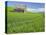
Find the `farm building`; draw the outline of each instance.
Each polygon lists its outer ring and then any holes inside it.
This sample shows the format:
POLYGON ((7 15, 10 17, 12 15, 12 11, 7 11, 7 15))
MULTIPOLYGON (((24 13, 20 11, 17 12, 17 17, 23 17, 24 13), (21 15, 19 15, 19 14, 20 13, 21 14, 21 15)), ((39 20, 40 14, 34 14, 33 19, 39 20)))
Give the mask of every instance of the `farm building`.
POLYGON ((26 11, 26 5, 22 4, 16 4, 14 10, 14 12, 22 12, 26 11))

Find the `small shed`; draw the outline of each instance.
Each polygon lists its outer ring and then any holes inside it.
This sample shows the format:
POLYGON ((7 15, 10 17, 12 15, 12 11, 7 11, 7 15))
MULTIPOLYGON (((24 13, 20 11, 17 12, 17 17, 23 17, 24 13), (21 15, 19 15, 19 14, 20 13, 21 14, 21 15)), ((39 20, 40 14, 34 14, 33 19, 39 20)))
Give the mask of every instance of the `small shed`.
POLYGON ((16 4, 14 10, 14 12, 25 12, 26 11, 25 8, 26 10, 26 5, 22 4, 16 4))

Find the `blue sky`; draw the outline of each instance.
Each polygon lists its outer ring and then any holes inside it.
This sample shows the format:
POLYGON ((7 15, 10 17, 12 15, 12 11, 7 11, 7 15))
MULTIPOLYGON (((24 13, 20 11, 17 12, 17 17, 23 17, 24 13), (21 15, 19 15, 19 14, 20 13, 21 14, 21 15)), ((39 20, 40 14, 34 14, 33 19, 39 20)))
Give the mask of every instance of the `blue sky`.
POLYGON ((34 11, 36 10, 39 11, 41 9, 42 12, 44 10, 45 7, 44 6, 46 5, 44 3, 33 3, 33 2, 16 2, 16 1, 8 1, 8 3, 7 4, 8 6, 14 6, 15 4, 25 4, 27 6, 27 10, 29 10, 30 11, 31 10, 31 11, 34 10, 34 11), (42 9, 44 9, 42 10, 42 9))

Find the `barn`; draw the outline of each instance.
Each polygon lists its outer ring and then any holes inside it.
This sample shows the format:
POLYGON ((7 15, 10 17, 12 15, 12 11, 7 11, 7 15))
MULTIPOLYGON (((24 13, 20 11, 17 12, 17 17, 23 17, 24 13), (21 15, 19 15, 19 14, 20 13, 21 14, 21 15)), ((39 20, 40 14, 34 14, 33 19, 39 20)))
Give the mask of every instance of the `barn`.
POLYGON ((22 4, 16 4, 14 8, 14 12, 25 12, 26 11, 25 8, 26 10, 26 5, 22 4))

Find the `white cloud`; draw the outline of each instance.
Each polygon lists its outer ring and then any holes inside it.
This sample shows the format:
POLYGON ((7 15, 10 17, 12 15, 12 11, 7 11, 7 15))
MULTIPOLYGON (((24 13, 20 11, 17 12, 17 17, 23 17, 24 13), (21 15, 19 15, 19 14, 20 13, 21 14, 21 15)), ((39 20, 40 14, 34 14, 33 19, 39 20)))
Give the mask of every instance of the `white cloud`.
POLYGON ((43 8, 38 8, 37 10, 41 12, 45 11, 45 9, 43 8))
POLYGON ((43 8, 34 9, 30 8, 25 9, 29 12, 44 12, 46 10, 43 8))

